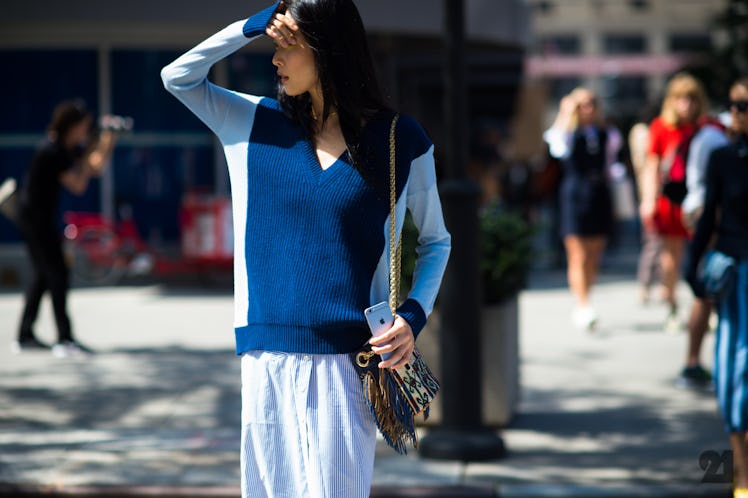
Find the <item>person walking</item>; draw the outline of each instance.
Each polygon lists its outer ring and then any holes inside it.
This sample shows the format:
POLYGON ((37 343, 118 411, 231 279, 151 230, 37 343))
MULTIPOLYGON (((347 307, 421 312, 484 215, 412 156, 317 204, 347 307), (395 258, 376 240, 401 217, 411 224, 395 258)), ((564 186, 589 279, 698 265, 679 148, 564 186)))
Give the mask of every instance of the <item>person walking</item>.
POLYGON ((596 95, 590 89, 578 88, 562 99, 558 115, 553 124, 544 134, 552 156, 562 161, 563 173, 560 188, 560 229, 567 255, 567 269, 569 286, 576 299, 576 306, 572 318, 577 328, 593 330, 599 317, 590 304, 589 293, 596 279, 603 251, 613 226, 612 200, 609 186, 608 167, 615 161, 622 144, 622 137, 616 128, 604 124, 596 95))
POLYGON ((51 347, 53 355, 60 357, 92 352, 74 338, 67 310, 67 296, 69 288, 69 273, 62 250, 62 234, 58 228, 57 211, 62 186, 77 196, 86 192, 91 177, 99 175, 111 156, 116 141, 115 132, 106 129, 100 133, 97 140, 92 139, 91 130, 92 118, 83 101, 63 101, 55 108, 47 132, 47 139, 35 153, 19 190, 18 226, 28 251, 33 271, 32 278, 25 294, 25 303, 16 341, 11 345, 14 352, 51 349, 49 345, 42 342, 35 336, 34 327, 42 297, 46 290, 50 293, 57 331, 57 343, 51 347))
POLYGON ((748 391, 746 387, 748 379, 748 264, 748 77, 735 83, 730 90, 730 109, 733 129, 737 136, 731 144, 716 150, 711 154, 707 167, 706 186, 703 213, 698 221, 689 252, 686 277, 695 295, 705 299, 704 289, 697 276, 700 261, 715 237, 713 248, 735 259, 737 272, 734 284, 716 304, 719 317, 715 350, 715 383, 717 398, 733 452, 735 497, 748 498, 748 391))
POLYGON ((408 209, 418 229, 418 258, 411 290, 396 315, 392 328, 373 339, 364 319, 364 309, 388 298, 389 135, 395 113, 386 107, 377 84, 361 18, 352 0, 287 0, 224 28, 162 69, 163 85, 218 135, 225 151, 231 184, 235 238, 235 305, 234 326, 237 354, 241 355, 242 394, 241 483, 243 497, 367 497, 370 493, 377 430, 349 355, 369 341, 376 353, 389 353, 379 368, 398 368, 407 362, 434 303, 450 251, 450 236, 444 224, 434 168, 433 145, 417 121, 403 114, 396 123, 396 223, 399 231, 408 209), (222 88, 206 80, 211 66, 264 34, 275 43, 274 63, 279 81, 277 98, 261 97, 222 88))
POLYGON ((681 205, 686 194, 687 187, 685 182, 686 170, 685 157, 690 143, 707 109, 706 95, 701 84, 691 74, 679 73, 672 78, 667 87, 660 115, 650 123, 650 140, 646 167, 643 177, 640 216, 646 230, 655 230, 662 240, 660 260, 661 277, 664 293, 663 298, 669 307, 664 329, 671 333, 680 330, 676 289, 686 242, 690 234, 683 222, 681 205))
MULTIPOLYGON (((728 138, 720 121, 704 117, 698 123, 699 127, 689 146, 686 164, 686 175, 687 193, 682 204, 683 224, 692 233, 703 209, 706 171, 709 158, 712 152, 728 143, 728 138)), ((711 388, 712 376, 701 364, 700 358, 703 340, 709 328, 709 322, 713 307, 710 301, 694 295, 687 323, 688 339, 685 364, 680 373, 676 384, 680 387, 699 389, 711 388)))
MULTIPOLYGON (((641 248, 637 264, 637 278, 640 288, 640 301, 644 306, 650 303, 651 289, 655 282, 660 281, 659 262, 661 242, 658 233, 641 224, 641 248)), ((629 152, 636 182, 638 199, 642 200, 643 196, 644 173, 646 166, 647 151, 649 143, 649 124, 656 113, 645 111, 631 128, 628 135, 629 152)))

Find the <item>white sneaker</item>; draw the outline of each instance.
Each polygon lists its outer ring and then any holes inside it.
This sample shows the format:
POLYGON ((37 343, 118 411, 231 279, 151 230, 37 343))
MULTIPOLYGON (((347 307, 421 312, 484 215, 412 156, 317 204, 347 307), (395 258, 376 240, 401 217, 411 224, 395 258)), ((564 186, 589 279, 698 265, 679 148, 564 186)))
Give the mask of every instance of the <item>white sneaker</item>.
POLYGON ((580 307, 575 310, 573 316, 573 321, 576 327, 581 330, 593 331, 597 325, 598 317, 596 313, 592 307, 587 306, 585 307, 580 307))
POLYGON ((57 358, 82 357, 87 356, 93 352, 88 348, 74 341, 64 341, 55 344, 52 348, 52 354, 57 358))
POLYGON ((716 331, 719 322, 719 318, 717 314, 718 313, 712 312, 710 314, 708 325, 708 330, 713 332, 716 331))
POLYGON ((683 324, 678 316, 677 311, 671 311, 668 315, 665 321, 664 327, 664 331, 669 334, 676 334, 680 333, 683 329, 683 324))

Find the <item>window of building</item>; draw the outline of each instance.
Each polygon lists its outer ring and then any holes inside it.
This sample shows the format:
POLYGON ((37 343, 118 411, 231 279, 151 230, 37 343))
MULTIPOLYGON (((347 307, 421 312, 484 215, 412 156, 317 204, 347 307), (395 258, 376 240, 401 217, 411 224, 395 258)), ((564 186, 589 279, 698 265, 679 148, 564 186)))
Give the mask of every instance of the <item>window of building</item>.
POLYGON ((112 112, 133 117, 137 132, 172 131, 195 131, 209 133, 204 124, 180 102, 165 90, 161 82, 160 75, 161 68, 178 57, 181 53, 172 51, 140 50, 114 50, 111 55, 111 80, 112 112))
POLYGON ((646 93, 647 87, 645 77, 603 77, 602 82, 603 87, 602 94, 607 98, 642 100, 646 99, 646 93))
POLYGON ((81 97, 94 112, 98 97, 97 84, 97 53, 93 50, 2 50, 0 54, 0 66, 10 71, 3 80, 2 109, 0 116, 0 133, 43 133, 56 104, 63 100, 81 97))
POLYGON ((538 0, 532 4, 532 8, 539 14, 549 14, 553 10, 554 6, 553 2, 550 0, 538 0))
POLYGON ((582 80, 577 77, 566 77, 564 78, 554 78, 549 81, 550 89, 550 94, 551 100, 558 102, 565 96, 569 94, 574 89, 582 84, 582 80))
POLYGON ((268 96, 275 97, 277 93, 277 69, 272 63, 272 54, 245 53, 235 53, 230 56, 228 60, 228 87, 234 90, 255 95, 268 96))
POLYGON ((629 34, 631 35, 621 34, 615 35, 607 35, 603 37, 603 51, 607 54, 638 54, 645 53, 647 48, 645 39, 643 35, 629 34))
MULTIPOLYGON (((20 183, 37 147, 42 141, 54 107, 61 101, 73 98, 83 99, 92 113, 97 113, 98 91, 97 79, 98 65, 97 53, 93 50, 0 50, 0 66, 10 70, 3 82, 3 91, 0 100, 3 110, 0 114, 0 181, 12 176, 20 183)), ((86 194, 81 197, 63 194, 61 201, 62 206, 71 206, 79 210, 98 210, 99 196, 98 183, 95 179, 86 194)), ((0 242, 19 242, 18 232, 4 217, 0 216, 0 242)))
POLYGON ((557 35, 539 38, 536 49, 539 54, 548 55, 574 55, 579 54, 581 50, 581 46, 579 37, 575 35, 557 35))
POLYGON ((114 177, 114 202, 116 207, 129 206, 141 236, 147 240, 158 242, 173 242, 179 239, 179 209, 185 192, 212 193, 216 182, 215 176, 213 135, 207 127, 179 101, 164 89, 160 77, 161 68, 175 59, 180 52, 153 50, 114 50, 111 54, 111 104, 112 112, 133 117, 135 125, 135 133, 122 139, 115 152, 111 165, 114 177), (135 79, 131 75, 143 75, 135 79))
POLYGON ((711 50, 712 46, 711 36, 708 34, 688 34, 682 33, 680 34, 671 34, 669 38, 669 47, 671 52, 682 53, 692 53, 707 52, 711 50))

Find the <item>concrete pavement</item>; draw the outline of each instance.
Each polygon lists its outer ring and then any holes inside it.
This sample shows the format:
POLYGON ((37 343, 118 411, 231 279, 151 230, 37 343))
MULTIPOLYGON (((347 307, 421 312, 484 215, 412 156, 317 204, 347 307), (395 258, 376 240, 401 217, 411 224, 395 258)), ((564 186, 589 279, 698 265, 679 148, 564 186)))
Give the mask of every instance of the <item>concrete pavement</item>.
MULTIPOLYGON (((48 496, 53 493, 105 496, 157 494, 176 496, 237 496, 239 483, 238 452, 240 414, 238 359, 233 355, 231 292, 185 286, 145 285, 124 287, 75 289, 68 304, 78 337, 98 353, 84 359, 56 359, 47 353, 11 354, 9 348, 22 302, 20 291, 0 293, 0 493, 48 496)), ((378 447, 372 496, 491 496, 514 497, 557 496, 693 496, 728 497, 730 493, 721 469, 702 471, 698 458, 706 452, 721 458, 728 447, 712 393, 694 393, 673 387, 684 356, 687 335, 668 335, 660 330, 666 309, 657 305, 642 307, 629 269, 614 264, 607 269, 593 296, 601 317, 601 327, 594 335, 573 330, 570 320, 572 302, 561 272, 535 273, 531 286, 520 298, 522 399, 516 419, 501 432, 510 454, 502 460, 478 463, 424 460, 415 455, 399 456, 382 444, 378 447), (703 483, 706 473, 722 483, 703 483)), ((47 301, 38 326, 40 339, 52 340, 54 327, 47 301)), ((712 333, 703 350, 706 365, 711 367, 712 333)), ((690 296, 684 286, 680 292, 684 318, 690 296)))

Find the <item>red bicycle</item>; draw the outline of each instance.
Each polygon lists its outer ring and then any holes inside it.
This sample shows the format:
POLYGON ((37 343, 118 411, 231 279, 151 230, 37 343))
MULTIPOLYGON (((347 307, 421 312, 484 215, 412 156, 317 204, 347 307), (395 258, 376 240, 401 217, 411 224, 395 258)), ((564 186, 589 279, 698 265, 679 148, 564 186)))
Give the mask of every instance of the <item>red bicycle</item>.
POLYGON ((66 212, 63 216, 65 224, 64 232, 66 253, 70 259, 73 275, 84 284, 113 284, 118 282, 126 275, 144 275, 152 272, 155 266, 155 256, 140 236, 131 217, 124 217, 121 222, 115 223, 99 213, 85 212, 66 212))
POLYGON ((116 223, 99 213, 85 212, 67 212, 62 216, 66 225, 64 231, 66 251, 71 262, 73 275, 81 282, 89 284, 115 284, 124 277, 151 274, 159 275, 197 273, 211 283, 225 281, 233 269, 233 233, 231 229, 231 214, 230 201, 224 198, 187 195, 183 201, 180 218, 182 236, 180 257, 177 259, 163 255, 149 247, 139 234, 129 206, 120 209, 121 221, 116 223))

